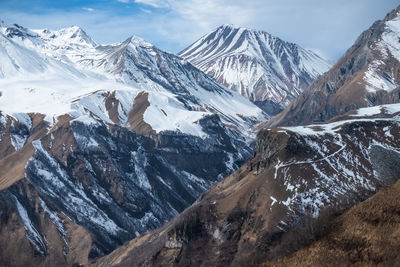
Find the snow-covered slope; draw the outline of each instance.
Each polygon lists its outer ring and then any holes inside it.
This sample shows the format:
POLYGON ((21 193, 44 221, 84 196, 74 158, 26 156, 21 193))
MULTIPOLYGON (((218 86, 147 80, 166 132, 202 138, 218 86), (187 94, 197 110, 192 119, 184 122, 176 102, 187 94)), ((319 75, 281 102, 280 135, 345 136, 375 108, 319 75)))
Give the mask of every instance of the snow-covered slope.
POLYGON ((383 32, 380 39, 372 46, 376 54, 375 60, 369 65, 367 70, 364 75, 364 80, 366 84, 366 90, 371 93, 375 93, 380 90, 391 92, 399 86, 399 80, 395 74, 389 75, 383 74, 386 63, 394 60, 400 63, 400 44, 399 40, 400 36, 400 9, 393 18, 385 22, 383 32))
POLYGON ((4 28, 0 28, 0 55, 1 59, 0 72, 0 76, 1 80, 12 80, 16 81, 22 77, 26 79, 43 79, 45 75, 60 76, 66 78, 82 78, 86 76, 75 68, 75 67, 54 59, 35 49, 31 49, 31 45, 26 45, 23 40, 30 39, 36 40, 37 36, 32 32, 19 26, 12 26, 4 28))
MULTIPOLYGON (((107 253, 127 240, 162 225, 189 205, 213 184, 239 167, 252 153, 249 142, 255 134, 252 126, 268 117, 262 110, 241 95, 226 88, 188 62, 179 57, 165 52, 137 37, 132 37, 123 42, 110 45, 97 45, 79 26, 58 30, 30 30, 20 26, 0 23, 0 218, 17 214, 15 227, 9 233, 23 233, 15 243, 28 252, 18 265, 73 265, 77 260, 74 248, 76 238, 85 243, 86 250, 80 252, 86 260, 107 253), (79 238, 86 233, 89 240, 79 238), (58 262, 46 263, 54 259, 58 262)), ((10 222, 0 219, 0 232, 10 222)), ((0 266, 4 263, 0 252, 0 266)), ((0 234, 0 247, 4 240, 0 234)))
MULTIPOLYGON (((185 133, 193 134, 193 130, 185 131, 192 127, 178 127, 190 121, 194 123, 207 114, 219 114, 225 123, 233 125, 249 138, 252 134, 249 130, 249 121, 259 121, 267 118, 258 108, 247 100, 219 85, 206 75, 178 57, 162 51, 137 37, 132 37, 121 43, 110 45, 97 45, 83 30, 76 26, 58 31, 42 30, 29 30, 17 25, 8 25, 3 23, 1 39, 1 56, 4 60, 0 67, 3 71, 0 81, 0 90, 2 94, 0 101, 0 109, 11 114, 15 112, 41 112, 51 117, 68 113, 78 116, 77 100, 97 91, 129 91, 131 101, 119 101, 132 106, 134 97, 141 91, 150 92, 150 106, 143 119, 157 130, 178 130, 185 133), (152 124, 151 118, 159 115, 164 117, 162 127, 152 124), (162 114, 172 106, 174 114, 185 114, 182 116, 170 116, 162 114)), ((101 118, 106 118, 108 114, 98 114, 106 111, 105 107, 84 106, 86 110, 101 118)), ((126 112, 120 116, 127 116, 131 106, 122 107, 118 110, 126 112)), ((104 105, 100 99, 96 105, 104 105)))
POLYGON ((197 67, 213 77, 222 84, 250 99, 271 114, 283 108, 316 78, 330 68, 329 62, 309 50, 304 49, 293 43, 286 42, 265 32, 227 25, 223 25, 212 32, 204 36, 183 51, 178 54, 189 61, 197 67))

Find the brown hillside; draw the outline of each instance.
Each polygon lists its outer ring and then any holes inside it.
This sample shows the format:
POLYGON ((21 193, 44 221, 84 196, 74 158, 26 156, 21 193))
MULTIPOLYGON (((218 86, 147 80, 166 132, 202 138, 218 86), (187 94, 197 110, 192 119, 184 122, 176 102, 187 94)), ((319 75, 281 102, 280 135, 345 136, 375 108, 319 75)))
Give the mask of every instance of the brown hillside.
POLYGON ((327 234, 307 247, 289 256, 276 261, 263 264, 260 266, 353 266, 400 266, 400 260, 400 180, 393 185, 387 188, 383 189, 375 195, 363 202, 355 206, 336 219, 332 224, 327 234))

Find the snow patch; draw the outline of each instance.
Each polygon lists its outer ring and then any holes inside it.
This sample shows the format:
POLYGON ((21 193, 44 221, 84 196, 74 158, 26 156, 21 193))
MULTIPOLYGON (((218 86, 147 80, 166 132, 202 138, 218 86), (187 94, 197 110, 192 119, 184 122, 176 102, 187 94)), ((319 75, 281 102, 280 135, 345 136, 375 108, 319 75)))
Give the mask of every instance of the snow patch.
POLYGON ((400 44, 399 40, 400 34, 400 16, 398 13, 397 16, 392 20, 385 22, 386 26, 385 31, 382 35, 382 40, 385 42, 386 46, 394 58, 396 58, 399 62, 400 60, 400 44))
POLYGON ((146 122, 151 125, 152 128, 158 132, 169 130, 173 131, 177 131, 194 136, 198 136, 202 138, 206 138, 207 134, 203 132, 201 127, 198 122, 202 117, 212 114, 207 112, 193 111, 187 110, 183 104, 174 98, 171 94, 165 93, 164 94, 158 93, 157 94, 150 92, 148 98, 150 105, 146 110, 143 117, 146 122))
POLYGON ((380 61, 375 61, 369 65, 367 70, 364 75, 364 80, 366 83, 366 90, 371 93, 375 93, 380 90, 383 90, 389 92, 397 88, 397 85, 394 79, 394 78, 387 76, 383 77, 380 75, 379 66, 385 64, 384 62, 380 61))
POLYGON ((29 115, 25 113, 13 113, 12 116, 21 124, 26 126, 28 130, 30 130, 32 126, 32 121, 29 115))
POLYGON ((27 238, 32 245, 35 249, 38 252, 43 255, 45 254, 46 250, 46 242, 34 226, 26 210, 23 206, 18 200, 15 196, 13 196, 15 201, 18 213, 23 223, 26 233, 27 238))
POLYGON ((134 166, 134 170, 136 175, 137 181, 134 181, 138 183, 139 187, 147 190, 151 190, 151 186, 148 179, 146 174, 145 169, 148 163, 147 162, 147 158, 145 153, 141 148, 140 150, 131 152, 131 156, 132 156, 131 160, 134 166))

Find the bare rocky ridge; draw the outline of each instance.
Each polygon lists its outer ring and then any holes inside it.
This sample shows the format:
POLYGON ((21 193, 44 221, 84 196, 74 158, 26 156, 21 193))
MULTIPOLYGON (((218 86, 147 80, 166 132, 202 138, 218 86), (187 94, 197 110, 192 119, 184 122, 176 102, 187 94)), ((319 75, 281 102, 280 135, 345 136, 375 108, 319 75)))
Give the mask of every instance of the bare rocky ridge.
POLYGON ((208 74, 220 83, 248 98, 270 115, 275 115, 283 109, 309 85, 318 76, 328 70, 331 65, 328 61, 320 57, 311 51, 302 48, 296 44, 284 41, 263 31, 257 31, 231 25, 224 25, 204 36, 184 50, 178 54, 201 70, 208 74))
POLYGON ((354 44, 336 64, 327 72, 318 78, 296 99, 281 113, 268 121, 267 126, 298 125, 303 125, 315 122, 326 121, 336 116, 358 108, 383 104, 396 103, 400 101, 400 44, 398 40, 400 36, 400 6, 386 16, 384 20, 375 22, 371 27, 360 35, 354 44))
POLYGON ((311 243, 318 231, 333 217, 359 202, 374 194, 381 188, 395 182, 400 171, 400 147, 397 141, 400 136, 399 111, 389 112, 384 107, 374 114, 361 109, 358 115, 349 115, 342 120, 315 126, 268 129, 262 130, 257 137, 256 153, 254 158, 228 178, 220 182, 164 227, 132 240, 105 257, 93 262, 97 266, 237 266, 250 265, 281 258, 311 243))

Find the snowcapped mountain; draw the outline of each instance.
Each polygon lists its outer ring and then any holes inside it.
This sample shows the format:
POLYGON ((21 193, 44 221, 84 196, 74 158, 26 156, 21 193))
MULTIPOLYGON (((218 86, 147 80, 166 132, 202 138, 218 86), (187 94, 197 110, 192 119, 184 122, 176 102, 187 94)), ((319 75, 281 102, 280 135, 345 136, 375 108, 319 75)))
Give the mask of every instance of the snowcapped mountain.
MULTIPOLYGON (((252 127, 258 122, 269 118, 262 110, 240 95, 224 87, 180 57, 164 52, 137 37, 132 37, 123 42, 110 45, 97 45, 79 26, 58 30, 34 30, 1 22, 0 33, 0 202, 0 230, 9 229, 9 233, 18 236, 9 248, 19 246, 30 252, 16 263, 11 251, 0 252, 1 262, 13 261, 17 265, 31 264, 60 265, 81 263, 110 251, 127 240, 162 225, 189 205, 213 184, 239 167, 252 153, 249 142, 255 133, 252 127), (86 248, 76 252, 77 246, 86 248)), ((0 246, 8 242, 8 233, 1 233, 0 246)))
POLYGON ((330 68, 330 63, 314 53, 295 44, 284 41, 266 32, 247 29, 230 25, 224 25, 204 36, 183 51, 178 54, 206 73, 213 77, 220 83, 243 95, 272 115, 276 114, 284 108, 307 87, 316 78, 330 68))
MULTIPOLYGON (((55 116, 70 112, 78 112, 76 106, 77 100, 98 90, 110 91, 117 90, 134 92, 131 98, 131 102, 138 93, 144 90, 149 93, 150 102, 155 101, 162 101, 148 107, 152 109, 157 106, 155 111, 162 116, 167 117, 161 110, 163 104, 171 103, 176 108, 181 109, 183 116, 181 123, 185 124, 189 116, 193 115, 194 120, 206 115, 218 113, 226 123, 231 124, 241 130, 248 138, 252 133, 248 129, 247 120, 262 120, 266 118, 262 112, 248 101, 233 93, 216 83, 206 75, 178 57, 162 51, 141 39, 137 37, 132 37, 121 43, 110 45, 96 45, 84 31, 77 27, 57 31, 41 30, 32 31, 17 25, 13 25, 2 29, 3 33, 8 33, 8 37, 2 36, 11 44, 8 54, 4 54, 4 58, 8 58, 14 67, 14 73, 4 76, 0 83, 3 88, 14 88, 9 90, 2 90, 2 97, 0 101, 0 108, 6 112, 40 112, 47 115, 55 116), (28 102, 21 105, 15 105, 15 98, 21 98, 26 94, 30 96, 24 99, 28 102), (20 55, 19 49, 26 53, 15 59, 14 54, 20 55), (36 73, 40 70, 40 78, 36 73), (33 78, 28 74, 34 73, 33 78), (44 104, 48 102, 50 106, 44 104)), ((185 132, 184 127, 178 128, 179 117, 174 117, 174 123, 169 124, 168 120, 164 120, 166 124, 158 130, 178 130, 185 132)), ((92 107, 91 112, 104 120, 107 116, 104 107, 96 108, 92 107)), ((127 117, 130 107, 121 106, 119 116, 127 117)), ((130 105, 129 101, 121 101, 121 105, 125 104, 130 105)), ((107 122, 112 121, 108 118, 107 122)))
POLYGON ((384 19, 376 22, 367 30, 362 33, 356 41, 330 70, 315 80, 306 91, 290 104, 286 110, 268 122, 268 125, 296 125, 328 120, 336 116, 358 108, 400 102, 400 77, 399 73, 400 63, 400 6, 387 15, 384 19))

